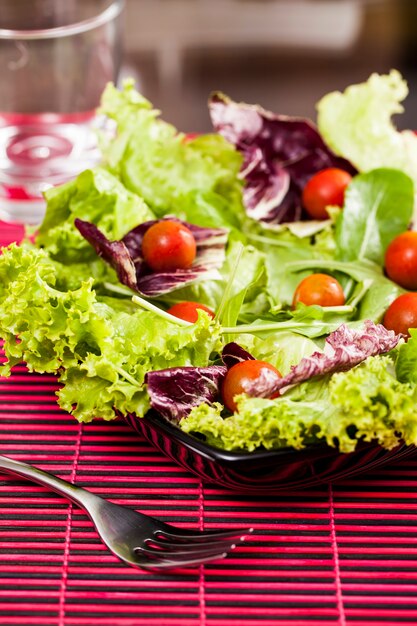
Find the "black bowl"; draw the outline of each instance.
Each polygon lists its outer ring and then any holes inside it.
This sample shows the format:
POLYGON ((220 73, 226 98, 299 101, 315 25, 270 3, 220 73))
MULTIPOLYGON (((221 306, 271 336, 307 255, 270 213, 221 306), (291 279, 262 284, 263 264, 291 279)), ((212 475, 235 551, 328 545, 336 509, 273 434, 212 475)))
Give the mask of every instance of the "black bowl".
POLYGON ((369 470, 389 462, 401 460, 415 453, 415 446, 400 445, 389 451, 374 443, 359 443, 355 451, 350 453, 339 453, 337 449, 324 444, 311 445, 302 450, 287 448, 269 451, 239 452, 230 452, 215 448, 184 432, 154 412, 150 412, 143 419, 132 415, 125 418, 129 425, 142 435, 154 446, 177 463, 206 481, 215 483, 219 486, 248 493, 271 494, 284 490, 310 487, 319 484, 327 483, 369 470))

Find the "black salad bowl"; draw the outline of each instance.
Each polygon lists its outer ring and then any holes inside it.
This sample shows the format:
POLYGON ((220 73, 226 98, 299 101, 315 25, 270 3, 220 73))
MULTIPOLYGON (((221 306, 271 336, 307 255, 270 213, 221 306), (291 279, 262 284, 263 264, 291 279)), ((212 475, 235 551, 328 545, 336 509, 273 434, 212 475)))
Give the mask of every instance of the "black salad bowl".
POLYGON ((287 448, 249 452, 230 452, 218 449, 182 431, 155 412, 150 411, 143 419, 130 414, 125 419, 129 425, 159 450, 180 465, 204 480, 229 489, 246 493, 271 494, 290 489, 305 489, 316 485, 335 481, 373 469, 387 463, 402 460, 415 453, 416 448, 412 446, 400 445, 391 450, 387 450, 375 443, 359 443, 354 452, 348 453, 339 453, 337 449, 321 443, 309 446, 302 450, 287 448))

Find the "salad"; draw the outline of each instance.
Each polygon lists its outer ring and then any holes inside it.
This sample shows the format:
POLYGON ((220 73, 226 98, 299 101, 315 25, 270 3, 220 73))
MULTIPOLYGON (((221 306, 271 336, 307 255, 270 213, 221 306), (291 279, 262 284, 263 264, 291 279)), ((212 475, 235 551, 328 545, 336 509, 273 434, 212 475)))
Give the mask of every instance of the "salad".
POLYGON ((183 134, 162 119, 128 80, 120 91, 110 84, 103 93, 101 111, 113 122, 115 131, 100 135, 103 164, 46 193, 47 208, 44 220, 33 238, 4 249, 0 259, 0 331, 7 359, 0 371, 6 377, 16 363, 25 362, 30 371, 56 373, 61 384, 57 395, 60 406, 81 421, 132 414, 140 419, 152 408, 189 434, 222 449, 251 451, 291 446, 298 449, 320 441, 347 453, 361 441, 375 441, 387 448, 417 442, 417 232, 413 231, 417 176, 417 135, 398 131, 391 120, 407 94, 406 81, 394 70, 388 75, 372 75, 367 82, 324 96, 317 105, 317 125, 308 120, 273 114, 257 106, 235 102, 218 92, 208 100, 214 133, 197 136, 183 134))

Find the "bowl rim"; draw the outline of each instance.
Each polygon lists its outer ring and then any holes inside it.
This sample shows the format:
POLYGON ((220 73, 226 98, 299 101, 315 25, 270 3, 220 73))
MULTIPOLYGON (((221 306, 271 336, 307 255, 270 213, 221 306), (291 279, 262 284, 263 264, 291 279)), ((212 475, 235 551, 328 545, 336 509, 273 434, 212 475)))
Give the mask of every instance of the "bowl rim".
MULTIPOLYGON (((297 455, 310 454, 314 451, 319 452, 323 452, 327 450, 330 454, 350 454, 352 453, 341 452, 335 447, 330 446, 325 442, 320 442, 309 444, 303 448, 299 449, 288 446, 277 449, 267 450, 255 450, 251 452, 245 451, 229 451, 217 448, 183 431, 176 425, 172 423, 155 411, 150 410, 143 418, 132 415, 130 416, 136 420, 144 420, 149 423, 154 428, 166 434, 172 439, 181 443, 188 449, 211 461, 228 463, 241 462, 246 460, 250 462, 283 458, 290 456, 297 455)), ((370 446, 379 445, 372 442, 363 442, 370 446)))

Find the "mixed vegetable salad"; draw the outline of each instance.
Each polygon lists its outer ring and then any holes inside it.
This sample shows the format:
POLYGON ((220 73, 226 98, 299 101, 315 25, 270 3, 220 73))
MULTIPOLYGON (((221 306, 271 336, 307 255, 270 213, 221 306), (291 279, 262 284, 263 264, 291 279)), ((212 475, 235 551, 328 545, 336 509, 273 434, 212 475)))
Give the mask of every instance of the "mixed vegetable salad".
POLYGON ((103 161, 99 168, 83 172, 77 179, 47 192, 47 212, 34 238, 4 249, 0 261, 0 336, 4 339, 7 361, 0 370, 5 377, 16 363, 26 362, 29 370, 59 374, 58 404, 81 421, 133 413, 139 419, 152 408, 190 434, 221 448, 240 451, 289 446, 301 448, 319 440, 348 453, 362 440, 375 441, 390 449, 401 441, 417 444, 417 309, 417 232, 413 231, 417 176, 417 135, 396 130, 390 116, 401 111, 408 86, 396 70, 387 75, 372 75, 367 82, 324 97, 318 104, 317 126, 309 120, 273 114, 259 107, 235 102, 219 92, 210 97, 209 110, 214 128, 213 134, 192 136, 177 132, 127 80, 120 91, 110 84, 103 94, 101 110, 115 127, 100 136, 103 161))

